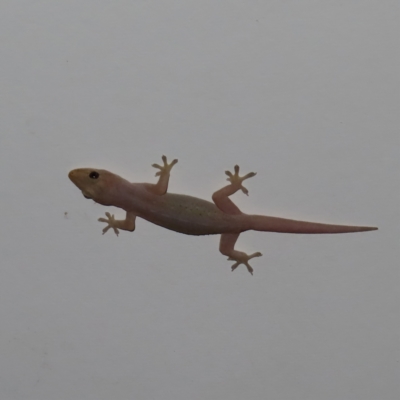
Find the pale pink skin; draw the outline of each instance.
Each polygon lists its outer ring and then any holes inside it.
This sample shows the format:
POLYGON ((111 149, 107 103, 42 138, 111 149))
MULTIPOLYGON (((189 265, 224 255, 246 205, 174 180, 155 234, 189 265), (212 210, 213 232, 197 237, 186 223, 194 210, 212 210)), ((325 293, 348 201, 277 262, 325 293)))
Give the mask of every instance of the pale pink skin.
POLYGON ((376 227, 334 225, 299 221, 281 218, 244 214, 228 197, 241 189, 247 195, 247 189, 242 186, 242 181, 255 175, 255 173, 250 173, 242 177, 238 175, 240 167, 236 166, 234 174, 226 171, 230 184, 215 192, 212 197, 214 203, 198 198, 186 195, 167 193, 170 172, 177 160, 169 164, 163 155, 163 165, 152 164, 160 171, 155 175, 160 177, 156 184, 142 183, 131 183, 119 176, 105 170, 90 168, 81 168, 72 170, 69 174, 69 178, 82 192, 85 197, 89 198, 102 205, 119 207, 126 211, 126 220, 115 220, 113 215, 106 213, 107 219, 101 217, 99 221, 109 224, 102 230, 104 235, 111 227, 118 236, 119 230, 135 231, 135 218, 139 217, 155 224, 174 231, 190 235, 200 235, 221 234, 220 247, 220 252, 235 262, 231 270, 236 269, 238 265, 244 264, 252 275, 253 271, 248 262, 251 258, 262 256, 259 252, 250 255, 233 249, 240 233, 249 230, 291 233, 306 233, 310 234, 358 232, 376 230, 376 227))

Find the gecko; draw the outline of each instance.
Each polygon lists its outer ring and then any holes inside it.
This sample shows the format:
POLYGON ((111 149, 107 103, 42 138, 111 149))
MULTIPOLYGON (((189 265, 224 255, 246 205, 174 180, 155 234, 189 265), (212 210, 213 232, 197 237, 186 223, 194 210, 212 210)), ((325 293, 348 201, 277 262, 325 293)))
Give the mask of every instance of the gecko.
POLYGON ((259 252, 249 254, 235 249, 235 245, 240 233, 250 230, 259 231, 304 234, 327 234, 357 232, 377 230, 377 227, 337 225, 302 221, 262 215, 254 215, 243 213, 228 197, 241 190, 247 196, 249 191, 243 186, 243 181, 255 176, 253 171, 240 177, 238 164, 234 166, 234 172, 225 171, 229 184, 212 194, 212 202, 188 195, 176 194, 167 192, 171 169, 179 160, 175 159, 169 164, 166 157, 162 156, 163 165, 153 164, 152 166, 158 170, 155 175, 159 177, 157 184, 145 183, 132 183, 117 175, 103 169, 87 168, 78 168, 69 172, 69 178, 81 191, 84 197, 105 206, 113 206, 126 210, 126 219, 118 220, 108 212, 104 213, 107 218, 98 218, 99 221, 107 224, 103 230, 103 235, 111 228, 118 237, 119 230, 134 231, 137 217, 141 218, 164 228, 188 235, 209 235, 220 234, 219 251, 230 260, 235 262, 230 269, 234 271, 241 263, 246 267, 249 273, 253 275, 253 270, 248 261, 263 254, 259 252))

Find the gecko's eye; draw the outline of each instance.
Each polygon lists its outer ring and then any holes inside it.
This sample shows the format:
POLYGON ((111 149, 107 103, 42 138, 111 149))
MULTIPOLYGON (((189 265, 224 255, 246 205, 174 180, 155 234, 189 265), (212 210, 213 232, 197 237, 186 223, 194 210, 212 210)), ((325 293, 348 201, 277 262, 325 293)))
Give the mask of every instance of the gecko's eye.
POLYGON ((90 178, 93 179, 98 179, 99 175, 99 173, 95 171, 92 171, 89 175, 90 178))

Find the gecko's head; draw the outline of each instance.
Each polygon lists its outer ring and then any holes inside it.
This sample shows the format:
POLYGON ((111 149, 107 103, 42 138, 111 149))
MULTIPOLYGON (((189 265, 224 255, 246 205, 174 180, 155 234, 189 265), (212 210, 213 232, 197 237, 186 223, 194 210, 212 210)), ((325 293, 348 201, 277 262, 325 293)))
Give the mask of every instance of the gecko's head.
POLYGON ((75 169, 69 172, 68 177, 82 192, 83 196, 88 199, 92 199, 98 203, 105 205, 110 204, 110 196, 112 193, 116 180, 116 175, 106 170, 90 168, 78 168, 80 169, 75 169))

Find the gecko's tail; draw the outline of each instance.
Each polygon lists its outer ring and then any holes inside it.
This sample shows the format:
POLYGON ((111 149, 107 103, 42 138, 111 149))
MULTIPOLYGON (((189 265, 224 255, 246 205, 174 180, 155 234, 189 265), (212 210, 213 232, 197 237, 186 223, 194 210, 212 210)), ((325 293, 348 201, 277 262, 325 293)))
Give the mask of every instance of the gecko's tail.
POLYGON ((355 226, 337 225, 300 221, 288 219, 274 217, 255 215, 249 215, 251 228, 250 229, 258 231, 265 231, 285 233, 312 234, 327 234, 344 233, 368 231, 377 230, 377 227, 355 226))

